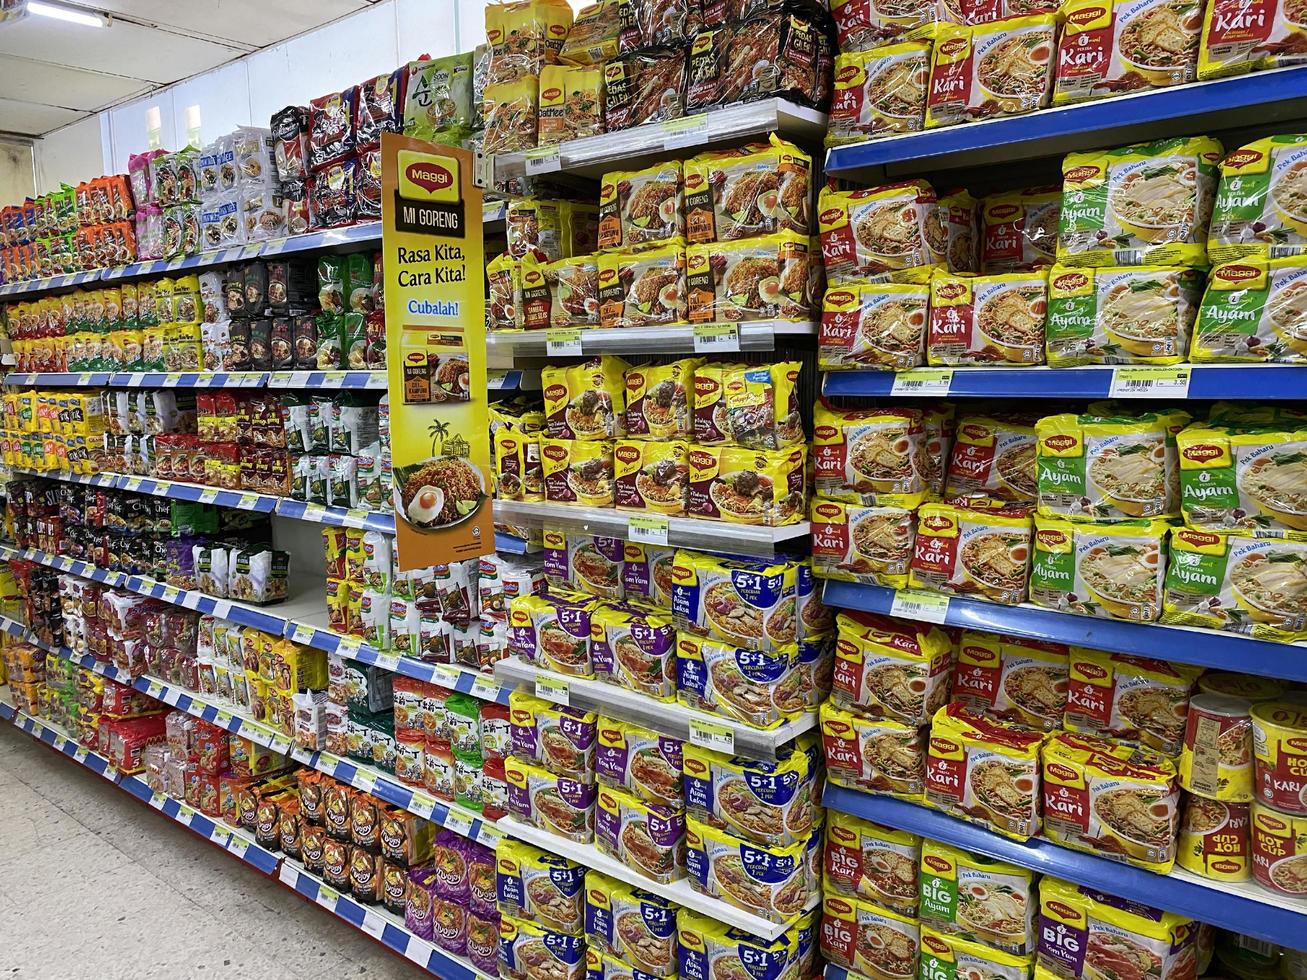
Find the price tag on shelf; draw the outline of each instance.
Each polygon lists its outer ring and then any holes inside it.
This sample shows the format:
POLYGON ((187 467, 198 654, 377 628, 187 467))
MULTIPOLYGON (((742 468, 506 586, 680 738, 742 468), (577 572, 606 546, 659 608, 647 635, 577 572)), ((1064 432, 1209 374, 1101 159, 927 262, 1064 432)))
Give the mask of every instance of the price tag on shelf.
POLYGON ((891 394, 897 396, 944 396, 949 393, 953 372, 952 368, 918 368, 896 373, 894 377, 891 394))
POLYGON ((216 713, 214 723, 220 727, 228 728, 234 720, 231 713, 224 711, 220 711, 216 713))
POLYGON ((1145 397, 1150 398, 1171 397, 1181 399, 1187 398, 1190 384, 1192 370, 1190 366, 1161 367, 1149 366, 1121 366, 1113 368, 1109 397, 1134 398, 1145 397))
POLYGON ((155 791, 151 793, 150 804, 151 806, 157 809, 162 807, 167 798, 162 792, 155 791))
POLYGON ((289 387, 293 385, 295 372, 287 371, 278 371, 272 373, 270 378, 271 386, 276 387, 289 387))
POLYGON ((141 478, 133 477, 125 480, 122 489, 129 491, 139 491, 143 482, 141 478))
POLYGON ((237 834, 233 834, 226 848, 239 857, 244 857, 250 844, 247 839, 237 834))
POLYGON ((68 744, 68 739, 58 734, 54 739, 53 746, 59 752, 64 753, 68 744))
POLYGON ((316 522, 321 521, 326 513, 326 509, 323 505, 315 503, 309 503, 304 505, 302 516, 304 520, 316 522))
POLYGON ((663 148, 668 150, 690 146, 697 146, 703 143, 708 135, 708 114, 701 113, 663 122, 662 126, 663 138, 663 148))
POLYGON ((258 502, 260 498, 258 494, 250 493, 242 493, 239 498, 237 505, 239 509, 246 510, 252 510, 258 502))
POLYGON ((695 353, 715 353, 736 352, 740 351, 738 326, 733 323, 724 322, 720 323, 702 323, 693 325, 693 345, 695 353))
POLYGON ((502 833, 488 823, 482 822, 477 833, 477 842, 489 848, 495 849, 504 836, 502 833))
POLYGON ((582 333, 580 329, 574 328, 570 329, 551 329, 546 331, 546 352, 548 356, 579 356, 583 354, 582 343, 582 333))
POLYGON ((369 909, 365 911, 364 917, 361 926, 362 930, 375 938, 380 939, 384 931, 385 925, 385 919, 376 912, 369 909))
POLYGON ((190 807, 183 804, 179 808, 176 820, 188 826, 189 826, 195 815, 195 811, 190 807))
POLYGON ((468 816, 450 807, 443 823, 444 827, 464 837, 471 837, 472 819, 468 816))
POLYGON ((337 650, 339 655, 348 658, 352 658, 356 657, 362 645, 362 640, 358 637, 351 636, 343 637, 339 642, 337 650))
POLYGON ((219 498, 219 491, 214 488, 208 488, 200 492, 198 500, 201 504, 212 504, 219 498))
POLYGON ((158 681, 150 681, 147 686, 146 692, 148 696, 159 700, 162 697, 163 687, 158 681))
POLYGON ((222 619, 229 619, 231 614, 232 606, 230 601, 224 599, 214 600, 212 614, 215 618, 222 619))
POLYGON ((367 792, 371 792, 376 789, 377 777, 372 773, 359 768, 353 781, 355 788, 361 789, 367 792))
POLYGON ((503 389, 508 376, 508 371, 505 369, 493 369, 487 371, 487 382, 488 390, 494 391, 503 389))
POLYGON ((568 683, 565 679, 541 676, 536 678, 535 685, 535 693, 537 697, 564 706, 570 706, 570 689, 568 683))
POLYGON ((335 911, 337 902, 339 898, 339 893, 333 889, 325 885, 320 885, 318 895, 318 903, 332 911, 335 911))
POLYGON ((83 747, 78 747, 73 754, 73 758, 80 763, 84 763, 89 756, 89 750, 83 747))
POLYGON ((427 819, 431 818, 437 802, 433 796, 421 791, 414 791, 408 809, 413 812, 427 819))
POLYGON ((309 624, 299 623, 294 623, 289 638, 294 642, 300 644, 309 645, 315 633, 315 628, 309 624))
POLYGON ((525 172, 528 177, 561 171, 561 163, 560 150, 558 145, 530 149, 525 151, 525 172))
POLYGON ((382 654, 378 653, 375 658, 375 665, 381 668, 392 672, 396 671, 399 665, 399 657, 391 654, 382 654))
POLYGON ((890 616, 941 624, 946 621, 949 604, 949 597, 943 595, 905 590, 895 592, 891 605, 890 616))
POLYGON ((478 677, 473 680, 470 692, 473 696, 483 700, 494 701, 498 698, 500 691, 499 687, 493 682, 485 678, 478 677))
POLYGON ((164 586, 160 597, 165 601, 174 604, 178 602, 182 595, 181 590, 173 586, 164 586))
POLYGON ((668 518, 659 516, 631 515, 628 520, 628 539, 632 542, 653 545, 666 546, 668 542, 668 518))
POLYGON ((219 845, 225 847, 227 846, 232 836, 231 831, 223 827, 215 825, 214 829, 210 832, 210 840, 219 845))
POLYGON ((723 752, 729 755, 734 755, 735 751, 734 734, 733 730, 722 725, 691 718, 689 722, 689 741, 693 745, 712 750, 723 752))
POLYGON ((456 667, 450 664, 440 664, 433 667, 433 673, 436 683, 452 689, 456 687, 462 676, 462 672, 456 667))
POLYGON ((430 959, 433 949, 432 945, 417 935, 409 935, 404 952, 405 957, 421 967, 426 968, 430 959))

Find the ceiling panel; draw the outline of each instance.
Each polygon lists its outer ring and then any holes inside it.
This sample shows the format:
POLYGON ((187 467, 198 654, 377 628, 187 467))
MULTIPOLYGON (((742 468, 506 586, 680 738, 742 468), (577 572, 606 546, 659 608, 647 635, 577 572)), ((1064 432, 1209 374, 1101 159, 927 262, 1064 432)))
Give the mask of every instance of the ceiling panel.
POLYGON ((26 135, 39 135, 68 124, 82 118, 88 114, 72 110, 3 98, 0 98, 0 130, 26 135))
POLYGON ((163 35, 152 29, 118 21, 107 29, 80 27, 42 17, 29 16, 0 28, 0 53, 95 71, 118 73, 128 66, 150 82, 167 83, 219 65, 243 53, 242 49, 172 34, 163 35))
POLYGON ((369 5, 368 0, 172 0, 164 4, 157 0, 93 0, 82 4, 110 13, 117 13, 150 23, 212 38, 227 39, 249 46, 261 47, 290 37, 369 5))
POLYGON ((5 96, 18 100, 82 110, 96 110, 143 93, 151 87, 149 83, 140 79, 104 74, 0 54, 0 77, 5 79, 3 90, 5 96))

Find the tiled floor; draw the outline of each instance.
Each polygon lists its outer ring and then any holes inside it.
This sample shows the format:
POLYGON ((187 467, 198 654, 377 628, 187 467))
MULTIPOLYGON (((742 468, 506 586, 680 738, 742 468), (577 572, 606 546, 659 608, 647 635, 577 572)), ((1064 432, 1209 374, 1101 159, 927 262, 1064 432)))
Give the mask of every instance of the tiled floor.
POLYGON ((169 820, 152 812, 103 779, 39 744, 8 724, 0 724, 0 950, 0 978, 131 980, 186 977, 231 980, 348 980, 414 980, 428 975, 374 944, 370 939, 169 820))

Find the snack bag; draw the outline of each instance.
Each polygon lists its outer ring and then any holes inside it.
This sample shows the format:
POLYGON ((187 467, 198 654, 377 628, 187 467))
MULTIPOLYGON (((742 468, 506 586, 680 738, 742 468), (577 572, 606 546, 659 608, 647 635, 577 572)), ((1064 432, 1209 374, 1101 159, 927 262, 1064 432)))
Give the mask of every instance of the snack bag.
POLYGON ((605 328, 668 325, 685 322, 687 317, 686 266, 686 250, 678 241, 661 247, 652 247, 632 252, 605 252, 598 255, 598 294, 600 323, 605 328))
POLYGON ((980 206, 981 244, 980 268, 983 273, 989 275, 1031 270, 1042 265, 1051 265, 1055 261, 1057 237, 1061 207, 1061 189, 1057 186, 991 194, 983 199, 980 206))
POLYGON ((919 507, 913 557, 910 566, 910 583, 913 588, 949 594, 975 595, 992 602, 1014 605, 1025 600, 1030 554, 1031 522, 1028 508, 1012 508, 1005 511, 927 503, 919 507))
POLYGON ((548 65, 540 73, 539 145, 549 145, 603 133, 602 107, 603 103, 603 83, 602 70, 597 67, 573 67, 562 65, 548 65))
POLYGON ((1181 504, 1186 525, 1192 528, 1213 531, 1240 529, 1269 535, 1277 529, 1307 531, 1307 509, 1290 489, 1303 465, 1298 454, 1307 453, 1307 430, 1293 424, 1234 426, 1192 424, 1177 434, 1181 504))
POLYGON ((1080 647, 1071 647, 1068 700, 1064 723, 1066 729, 1140 744, 1171 757, 1178 755, 1183 741, 1190 692, 1202 668, 1119 654, 1111 654, 1080 647))
POLYGON ((1015 956, 1025 956, 1034 952, 1036 945, 1034 922, 1036 900, 1035 875, 1027 869, 971 853, 938 841, 922 839, 919 918, 936 934, 947 939, 982 944, 1015 956))
POLYGON ((485 10, 486 39, 489 45, 488 85, 516 80, 524 76, 538 76, 545 66, 555 64, 573 20, 572 10, 566 0, 519 0, 519 2, 487 4, 485 10))
POLYGON ((595 785, 557 776, 542 768, 525 763, 513 756, 505 760, 505 774, 508 785, 508 809, 513 816, 531 825, 579 843, 590 843, 594 835, 595 805, 598 790, 595 785))
POLYGON ((797 747, 773 763, 739 758, 733 759, 721 753, 687 744, 683 749, 685 806, 688 816, 709 826, 726 831, 742 839, 766 845, 780 846, 807 840, 814 826, 813 790, 817 788, 813 760, 797 747))
POLYGON ((690 245, 687 251, 688 318, 694 323, 719 322, 743 322, 772 319, 802 322, 813 317, 809 302, 809 284, 816 261, 816 254, 810 254, 810 237, 790 231, 745 240, 690 245))
POLYGON ((693 376, 704 360, 700 358, 686 358, 664 365, 644 365, 629 369, 625 375, 625 431, 629 436, 646 439, 690 438, 693 434, 690 415, 694 393, 693 376))
POLYGON ((929 287, 924 283, 856 283, 829 288, 824 295, 818 338, 818 366, 824 370, 885 369, 898 370, 923 365, 926 335, 929 322, 929 287))
POLYGON ((680 740, 664 736, 633 724, 602 716, 598 719, 598 742, 595 760, 596 776, 601 784, 625 790, 641 799, 673 807, 683 806, 683 744, 680 740))
MULTIPOLYGON (((499 930, 499 951, 497 963, 498 972, 506 978, 531 976, 536 970, 545 970, 556 980, 585 980, 587 974, 585 964, 585 943, 582 938, 554 932, 541 925, 520 920, 510 916, 501 916, 499 930)), ((501 5, 507 7, 526 6, 521 3, 501 5)), ((490 7, 502 6, 494 3, 490 7)))
POLYGON ((772 134, 766 144, 754 143, 737 150, 710 151, 684 162, 686 237, 690 243, 740 240, 788 230, 807 236, 811 230, 811 158, 798 147, 772 134))
POLYGON ((868 507, 817 498, 811 502, 809 517, 811 524, 814 571, 819 577, 901 589, 907 587, 909 563, 912 557, 916 523, 915 512, 899 507, 868 507))
POLYGON ((605 355, 571 367, 551 365, 541 370, 541 378, 544 389, 545 429, 547 435, 554 439, 604 440, 625 435, 623 415, 625 376, 629 366, 620 358, 605 355))
POLYGON ((959 5, 936 0, 906 8, 881 7, 870 0, 832 0, 830 11, 835 24, 839 50, 843 52, 868 51, 889 42, 933 37, 936 25, 965 23, 965 17, 959 5))
POLYGON ((808 711, 808 692, 804 689, 805 675, 799 667, 797 649, 793 644, 768 652, 760 652, 683 632, 677 636, 676 699, 683 706, 732 718, 758 728, 774 728, 785 720, 808 711))
POLYGON ((501 153, 531 149, 537 145, 537 120, 539 100, 539 79, 533 75, 524 75, 513 80, 486 85, 482 101, 485 124, 483 148, 485 153, 501 153))
POLYGON ((1307 135, 1277 135, 1256 141, 1229 153, 1220 164, 1221 179, 1214 206, 1208 244, 1208 254, 1213 264, 1223 264, 1249 255, 1278 258, 1307 252, 1307 225, 1297 189, 1307 158, 1307 135))
POLYGON ((674 701, 675 654, 676 636, 669 616, 640 611, 633 606, 619 607, 614 603, 595 609, 591 616, 591 658, 599 678, 663 701, 674 701))
POLYGON ((866 51, 843 51, 835 60, 834 93, 825 145, 829 147, 897 133, 918 131, 923 128, 931 59, 931 43, 903 42, 879 46, 866 51))
POLYGON ((935 35, 925 118, 926 129, 983 118, 1024 113, 1049 105, 1057 38, 1057 19, 1052 13, 999 20, 967 27, 949 25, 940 28, 935 35))
POLYGON ((711 447, 689 446, 686 456, 689 469, 689 491, 685 510, 692 516, 713 518, 735 523, 777 526, 793 523, 801 519, 805 500, 804 488, 806 451, 803 447, 777 451, 753 450, 731 447, 711 447))
POLYGON ((1039 364, 1044 362, 1045 319, 1047 308, 1047 274, 1041 271, 994 276, 972 277, 936 271, 930 281, 930 323, 926 349, 928 362, 933 365, 968 365, 1039 364))
POLYGON ((1198 8, 1157 0, 1131 3, 1095 0, 1069 0, 1059 11, 1065 22, 1060 42, 1052 102, 1056 106, 1116 95, 1126 91, 1174 85, 1194 81, 1201 28, 1201 16, 1198 8))
POLYGON ((698 891, 778 923, 789 923, 797 920, 811 896, 805 858, 805 844, 800 843, 784 847, 766 847, 748 843, 690 818, 686 822, 686 868, 691 886, 698 891))
POLYGON ((685 514, 689 489, 689 470, 686 460, 688 448, 686 443, 674 440, 666 442, 644 442, 633 440, 618 440, 614 446, 615 506, 620 510, 648 511, 673 516, 685 514))
POLYGON ((1001 834, 1025 840, 1040 831, 1040 786, 1039 751, 1045 735, 1023 727, 968 713, 961 705, 951 704, 940 708, 934 715, 930 732, 926 777, 926 803, 964 820, 988 826, 1001 834))
POLYGON ((1194 363, 1227 362, 1301 363, 1307 360, 1307 317, 1298 311, 1296 303, 1307 273, 1307 260, 1302 256, 1265 259, 1252 254, 1217 266, 1211 270, 1195 326, 1190 358, 1194 363))
POLYGON ((823 901, 820 940, 820 953, 830 964, 866 977, 911 976, 918 959, 921 929, 919 921, 867 901, 828 895, 823 901))
POLYGON ((927 281, 933 256, 927 244, 926 223, 936 201, 935 191, 927 182, 916 180, 863 190, 844 192, 823 187, 818 196, 819 229, 826 274, 831 286, 873 279, 914 282, 927 281))
POLYGON ((1307 533, 1282 531, 1284 537, 1271 537, 1276 532, 1260 531, 1257 536, 1173 527, 1170 533, 1170 555, 1161 622, 1219 629, 1279 642, 1299 642, 1307 638, 1307 611, 1303 609, 1298 581, 1307 562, 1307 533))
POLYGON ((954 935, 942 933, 923 925, 921 936, 919 967, 927 976, 948 980, 975 975, 980 975, 1007 980, 1024 980, 1029 977, 1034 959, 1033 955, 1015 956, 982 942, 973 942, 954 935))
POLYGON ((1068 649, 1062 644, 965 630, 958 641, 951 698, 974 713, 1047 731, 1060 727, 1067 701, 1068 649))
POLYGON ((937 627, 896 620, 865 613, 842 611, 836 615, 838 631, 831 694, 832 704, 865 716, 890 718, 907 725, 924 725, 947 700, 952 667, 951 645, 946 634, 937 627))
POLYGON ((1043 607, 1085 615, 1139 622, 1155 622, 1161 613, 1168 524, 1161 520, 1133 520, 1099 524, 1081 524, 1039 516, 1035 518, 1034 550, 1029 579, 1029 601, 1043 607))
POLYGON ((1176 855, 1180 799, 1174 764, 1158 753, 1093 736, 1062 732, 1052 735, 1043 750, 1044 836, 1074 849, 1097 853, 1163 874, 1169 873, 1176 855))
POLYGON ((683 200, 682 169, 679 161, 652 166, 638 171, 606 173, 603 177, 600 190, 599 248, 608 251, 666 242, 685 235, 683 200))
POLYGON ((1050 366, 1065 367, 1092 364, 1175 364, 1185 360, 1201 294, 1202 276, 1198 270, 1154 266, 1084 269, 1054 266, 1049 275, 1049 310, 1047 324, 1047 353, 1050 366))
POLYGON ((610 440, 590 441, 542 438, 540 442, 541 467, 545 500, 560 503, 580 503, 586 506, 609 507, 614 506, 614 481, 613 444, 610 440))
POLYGON ((794 643, 797 637, 796 597, 797 565, 793 562, 723 556, 678 550, 673 570, 672 608, 678 629, 762 652, 769 652, 794 643))
POLYGON ((1216 169, 1224 153, 1219 142, 1208 137, 1167 139, 1110 150, 1068 154, 1063 163, 1063 197, 1058 236, 1057 259, 1060 264, 1080 266, 1135 265, 1201 266, 1207 264, 1206 245, 1217 176, 1216 169))
POLYGON ((1300 15, 1286 3, 1275 2, 1258 12, 1259 16, 1251 20, 1246 17, 1246 7, 1238 0, 1219 0, 1205 7, 1197 72, 1198 79, 1203 80, 1243 74, 1250 71, 1299 64, 1307 59, 1302 50, 1302 32, 1300 15))
POLYGON ((1023 418, 1007 416, 969 416, 958 420, 947 471, 944 495, 948 500, 980 507, 1002 506, 1009 503, 1034 504, 1037 494, 1036 469, 1036 429, 1023 418))
POLYGON ((559 52, 559 61, 566 65, 600 65, 618 55, 619 11, 619 0, 599 0, 578 10, 559 52))
POLYGON ((908 916, 916 916, 918 909, 918 867, 921 857, 922 840, 917 834, 890 828, 831 809, 827 816, 826 838, 823 862, 823 890, 828 895, 834 894, 863 899, 908 916))
POLYGON ((822 401, 815 407, 813 436, 814 488, 819 496, 851 503, 880 506, 915 507, 926 498, 928 487, 925 473, 920 468, 927 439, 922 411, 913 409, 837 409, 822 401))
POLYGON ((446 142, 459 139, 472 128, 472 53, 464 53, 433 59, 424 58, 409 63, 401 70, 403 79, 402 125, 404 134, 437 142, 446 142))
POLYGON ((1036 422, 1036 466, 1039 514, 1073 521, 1168 517, 1179 514, 1176 487, 1179 466, 1175 435, 1191 421, 1187 413, 1169 409, 1128 417, 1097 414, 1102 406, 1094 405, 1090 414, 1048 416, 1036 422))

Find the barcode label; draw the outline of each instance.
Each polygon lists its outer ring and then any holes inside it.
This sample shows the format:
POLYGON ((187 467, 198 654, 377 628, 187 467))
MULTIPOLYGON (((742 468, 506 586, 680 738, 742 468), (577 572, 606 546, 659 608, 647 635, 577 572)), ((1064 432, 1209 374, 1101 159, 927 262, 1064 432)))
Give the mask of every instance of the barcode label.
POLYGON ((915 369, 897 373, 894 377, 891 394, 895 396, 943 396, 949 394, 953 373, 952 369, 915 369))
POLYGON ((693 344, 695 353, 734 352, 740 351, 738 327, 733 323, 707 323, 693 325, 693 344))
POLYGON ((946 621, 950 601, 947 596, 930 593, 899 590, 894 594, 889 615, 902 618, 941 624, 946 621))
POLYGON ((1183 399, 1188 397, 1192 371, 1189 366, 1169 367, 1114 367, 1109 392, 1110 397, 1133 398, 1157 398, 1166 397, 1183 399))
POLYGON ((1121 249, 1113 251, 1113 260, 1115 265, 1136 265, 1142 263, 1144 256, 1144 251, 1137 249, 1121 249))

